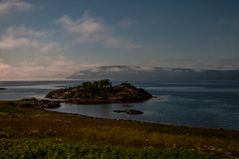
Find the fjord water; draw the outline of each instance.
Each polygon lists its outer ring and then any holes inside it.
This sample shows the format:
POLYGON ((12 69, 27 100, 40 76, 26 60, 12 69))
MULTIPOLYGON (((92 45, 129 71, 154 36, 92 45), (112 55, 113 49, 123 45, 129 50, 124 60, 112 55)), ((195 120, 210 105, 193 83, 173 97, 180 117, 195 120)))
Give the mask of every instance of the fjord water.
MULTIPOLYGON (((61 107, 51 110, 59 112, 74 113, 97 117, 118 119, 147 121, 152 122, 157 122, 175 125, 181 125, 198 127, 221 128, 235 130, 239 130, 239 81, 158 81, 158 82, 132 83, 137 86, 145 89, 157 97, 142 103, 118 104, 105 104, 89 105, 63 104, 61 107), (126 109, 136 109, 145 112, 141 115, 130 115, 122 113, 116 113, 112 110, 123 110, 126 109)), ((81 81, 70 81, 36 81, 0 82, 0 87, 6 88, 6 90, 0 90, 0 100, 14 100, 31 97, 43 97, 51 90, 63 87, 80 85, 81 81)))

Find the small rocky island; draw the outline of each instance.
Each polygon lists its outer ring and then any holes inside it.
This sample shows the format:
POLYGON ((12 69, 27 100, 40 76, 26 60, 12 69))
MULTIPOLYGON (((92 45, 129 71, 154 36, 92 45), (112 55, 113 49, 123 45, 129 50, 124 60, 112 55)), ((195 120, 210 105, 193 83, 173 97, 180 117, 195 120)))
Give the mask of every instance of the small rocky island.
POLYGON ((105 79, 107 80, 103 80, 91 82, 83 82, 80 86, 61 89, 54 90, 50 92, 46 95, 46 98, 53 99, 60 99, 67 103, 82 104, 92 104, 113 103, 125 103, 138 102, 142 102, 151 98, 152 98, 152 95, 141 88, 138 88, 126 82, 113 86, 109 79, 105 79))

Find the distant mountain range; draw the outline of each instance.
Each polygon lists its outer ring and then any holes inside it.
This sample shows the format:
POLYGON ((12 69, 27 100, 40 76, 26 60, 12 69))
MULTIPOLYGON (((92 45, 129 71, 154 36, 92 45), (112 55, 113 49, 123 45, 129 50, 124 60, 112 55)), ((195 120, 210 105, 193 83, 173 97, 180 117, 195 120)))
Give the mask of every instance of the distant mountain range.
POLYGON ((67 78, 76 79, 90 80, 103 79, 119 80, 140 81, 147 81, 170 80, 239 80, 239 70, 199 70, 180 68, 173 68, 151 67, 129 66, 123 65, 113 65, 109 66, 102 66, 94 68, 83 70, 67 78))

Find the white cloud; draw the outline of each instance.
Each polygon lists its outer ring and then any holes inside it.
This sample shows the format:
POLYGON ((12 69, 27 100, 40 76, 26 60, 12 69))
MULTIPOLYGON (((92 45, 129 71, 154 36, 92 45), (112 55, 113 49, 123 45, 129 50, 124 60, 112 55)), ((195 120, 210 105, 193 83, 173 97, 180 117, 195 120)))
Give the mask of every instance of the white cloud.
POLYGON ((127 49, 133 49, 138 48, 141 46, 140 45, 136 43, 125 38, 116 36, 114 33, 114 29, 105 23, 102 19, 95 17, 93 17, 87 13, 84 13, 80 19, 74 20, 67 16, 66 15, 57 20, 57 23, 62 25, 64 29, 70 33, 72 33, 75 37, 74 41, 77 43, 100 43, 110 47, 120 48, 127 49))
POLYGON ((33 38, 43 38, 48 36, 49 32, 47 31, 36 31, 29 28, 27 28, 23 26, 18 27, 14 26, 15 27, 10 27, 6 30, 5 34, 10 35, 17 37, 21 37, 23 36, 33 38))
POLYGON ((18 10, 27 10, 31 8, 32 6, 31 4, 26 2, 22 0, 4 0, 0 2, 0 16, 11 12, 11 11, 18 10))
POLYGON ((95 18, 92 17, 87 14, 87 15, 84 14, 82 18, 74 21, 69 17, 65 15, 66 16, 62 16, 58 21, 57 19, 57 23, 62 24, 64 28, 68 31, 72 33, 85 34, 91 34, 98 33, 109 32, 110 30, 103 22, 102 20, 95 18))
POLYGON ((39 45, 39 41, 40 35, 44 34, 41 32, 34 31, 30 29, 28 29, 24 27, 9 27, 5 32, 0 38, 0 49, 6 50, 7 49, 13 49, 21 47, 28 47, 37 46, 39 45))
POLYGON ((3 37, 0 41, 0 49, 10 49, 15 48, 21 46, 26 46, 33 45, 34 43, 34 42, 27 38, 17 38, 10 36, 5 36, 7 37, 3 37))
POLYGON ((10 50, 8 49, 15 50, 20 48, 27 49, 33 49, 30 51, 37 52, 49 53, 52 52, 59 52, 63 49, 62 48, 59 43, 52 41, 48 41, 47 39, 50 35, 50 33, 46 31, 38 31, 27 28, 23 26, 19 27, 12 27, 8 28, 5 32, 0 38, 0 50, 10 50))
POLYGON ((94 64, 79 64, 74 62, 70 60, 64 56, 56 56, 58 57, 54 57, 43 59, 34 59, 30 61, 24 61, 17 63, 13 64, 9 64, 5 63, 1 58, 0 61, 0 72, 1 72, 0 76, 0 80, 4 80, 5 79, 9 80, 24 79, 62 79, 71 75, 78 71, 83 70, 89 68, 93 68, 98 66, 100 65, 94 64))

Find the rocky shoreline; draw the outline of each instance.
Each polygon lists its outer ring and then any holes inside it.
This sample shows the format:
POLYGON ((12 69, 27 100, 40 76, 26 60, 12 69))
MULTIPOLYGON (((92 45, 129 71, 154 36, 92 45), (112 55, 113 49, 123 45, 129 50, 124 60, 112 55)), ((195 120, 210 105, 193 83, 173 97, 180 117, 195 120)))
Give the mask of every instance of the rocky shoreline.
POLYGON ((28 99, 24 99, 17 101, 19 105, 19 107, 31 108, 42 109, 46 109, 57 108, 61 106, 60 103, 60 101, 54 101, 42 99, 30 98, 28 99))
POLYGON ((138 88, 128 83, 123 83, 113 86, 109 80, 99 80, 101 81, 89 82, 83 82, 80 86, 61 89, 54 90, 50 92, 46 95, 46 98, 53 99, 60 99, 67 103, 80 104, 94 104, 113 103, 127 103, 138 102, 142 102, 151 98, 152 98, 152 95, 141 88, 138 88))
MULTIPOLYGON (((33 97, 31 98, 19 100, 17 102, 19 107, 27 108, 44 109, 49 109, 61 107, 60 103, 65 102, 65 103, 84 104, 91 104, 114 103, 125 103, 142 102, 149 99, 153 97, 152 95, 141 88, 138 88, 132 85, 127 83, 123 83, 113 86, 109 80, 100 80, 102 81, 88 82, 83 82, 80 86, 68 88, 65 88, 54 90, 48 93, 44 99, 38 99, 33 97)), ((112 112, 119 113, 125 113, 130 115, 143 114, 144 112, 138 110, 130 109, 124 110, 115 110, 112 112)))

